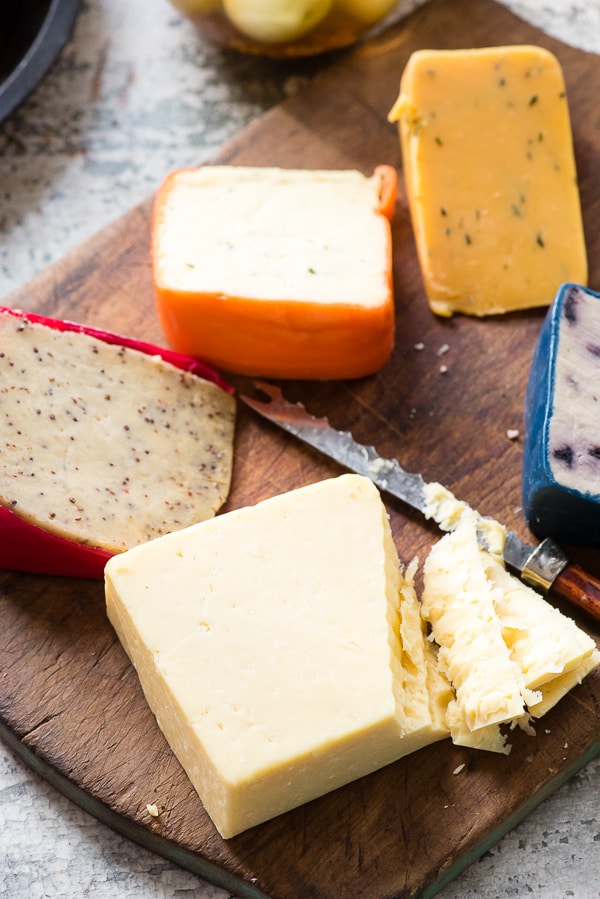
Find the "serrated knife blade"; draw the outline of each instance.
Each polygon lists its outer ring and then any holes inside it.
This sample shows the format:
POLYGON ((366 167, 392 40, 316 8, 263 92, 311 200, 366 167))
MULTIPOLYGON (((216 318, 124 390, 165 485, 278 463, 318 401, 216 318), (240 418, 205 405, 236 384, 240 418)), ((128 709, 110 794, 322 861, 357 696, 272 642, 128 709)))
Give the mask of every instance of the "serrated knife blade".
MULTIPOLYGON (((239 399, 260 415, 349 470, 367 477, 382 491, 402 501, 428 518, 432 518, 429 506, 428 489, 439 485, 426 482, 421 474, 406 471, 396 459, 381 458, 374 446, 359 444, 349 431, 336 430, 325 417, 318 418, 310 414, 302 404, 289 402, 277 386, 263 381, 253 381, 255 388, 268 399, 262 400, 238 392, 239 399)), ((600 622, 600 581, 571 560, 551 538, 547 538, 537 545, 531 545, 522 541, 515 532, 504 530, 505 536, 501 550, 507 568, 518 575, 525 583, 543 593, 550 592, 582 610, 600 622)), ((475 512, 479 524, 478 539, 483 548, 496 552, 497 548, 489 544, 491 529, 484 525, 492 520, 475 512)), ((442 530, 447 529, 442 521, 435 519, 442 530)), ((454 498, 450 491, 446 491, 448 496, 454 498)))

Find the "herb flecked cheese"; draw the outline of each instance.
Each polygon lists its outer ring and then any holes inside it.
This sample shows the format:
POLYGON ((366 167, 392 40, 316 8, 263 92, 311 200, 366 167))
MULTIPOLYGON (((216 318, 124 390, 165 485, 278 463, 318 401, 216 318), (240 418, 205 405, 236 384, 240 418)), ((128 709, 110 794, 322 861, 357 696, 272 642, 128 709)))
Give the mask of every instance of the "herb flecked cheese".
POLYGON ((80 331, 62 331, 11 313, 0 314, 0 420, 3 424, 0 445, 0 504, 25 520, 59 536, 114 553, 213 515, 227 497, 231 476, 235 399, 218 386, 155 357, 121 345, 108 343, 80 331))
POLYGON ((544 48, 523 45, 451 51, 419 50, 411 56, 402 76, 398 98, 389 119, 398 120, 409 206, 426 293, 431 309, 442 316, 460 312, 479 316, 550 304, 560 283, 571 280, 586 283, 587 263, 568 105, 562 71, 556 58, 544 48))

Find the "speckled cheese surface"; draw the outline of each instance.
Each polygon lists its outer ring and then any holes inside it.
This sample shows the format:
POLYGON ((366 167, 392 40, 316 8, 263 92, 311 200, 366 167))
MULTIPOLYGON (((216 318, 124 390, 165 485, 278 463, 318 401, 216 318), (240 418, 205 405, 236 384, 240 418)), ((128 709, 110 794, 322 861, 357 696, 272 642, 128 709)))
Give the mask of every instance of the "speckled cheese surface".
POLYGON ((0 315, 0 418, 3 427, 0 448, 0 502, 25 520, 59 536, 117 553, 144 541, 214 515, 228 493, 232 467, 235 399, 216 385, 151 356, 74 331, 62 331, 7 313, 0 315))
POLYGON ((156 223, 156 278, 161 287, 189 293, 197 292, 280 301, 285 299, 306 303, 380 305, 388 300, 387 260, 388 220, 374 214, 379 205, 380 179, 377 175, 366 177, 357 171, 312 171, 240 166, 206 166, 179 172, 156 223))
POLYGON ((229 837, 377 769, 448 734, 438 713, 434 681, 427 682, 425 639, 414 592, 402 579, 385 507, 372 481, 357 475, 343 475, 269 499, 157 540, 110 560, 106 568, 107 613, 135 667, 151 709, 222 836, 229 837))

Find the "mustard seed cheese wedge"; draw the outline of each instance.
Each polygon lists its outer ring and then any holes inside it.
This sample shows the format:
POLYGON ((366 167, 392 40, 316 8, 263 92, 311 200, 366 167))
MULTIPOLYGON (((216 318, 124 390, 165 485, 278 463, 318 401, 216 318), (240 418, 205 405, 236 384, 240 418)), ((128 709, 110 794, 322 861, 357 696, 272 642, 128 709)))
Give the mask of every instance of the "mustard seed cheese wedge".
POLYGON ((4 309, 0 315, 0 506, 29 523, 67 540, 117 553, 154 538, 213 516, 228 495, 231 473, 236 399, 220 386, 170 363, 153 353, 120 343, 99 339, 96 332, 46 320, 4 309))

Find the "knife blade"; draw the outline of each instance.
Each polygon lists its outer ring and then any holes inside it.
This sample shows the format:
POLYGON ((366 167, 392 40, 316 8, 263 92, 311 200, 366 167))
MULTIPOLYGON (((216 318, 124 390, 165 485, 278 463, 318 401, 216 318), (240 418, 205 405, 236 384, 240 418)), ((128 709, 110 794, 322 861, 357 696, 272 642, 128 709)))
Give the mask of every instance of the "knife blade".
MULTIPOLYGON (((440 494, 464 509, 469 508, 467 504, 456 499, 448 489, 434 482, 426 482, 421 474, 406 471, 396 459, 381 458, 374 446, 359 444, 348 431, 336 430, 326 418, 312 416, 302 404, 287 401, 278 386, 262 381, 253 381, 254 387, 268 399, 262 400, 238 392, 239 399, 260 415, 349 470, 367 477, 384 493, 399 499, 429 519, 433 518, 442 530, 451 530, 452 522, 436 512, 431 496, 440 494)), ((600 622, 600 580, 572 561, 556 542, 547 537, 536 546, 523 542, 514 531, 507 530, 497 522, 473 510, 476 517, 479 544, 486 550, 501 553, 507 568, 520 577, 523 582, 544 594, 551 592, 600 622), (504 535, 498 546, 498 532, 504 535)))

